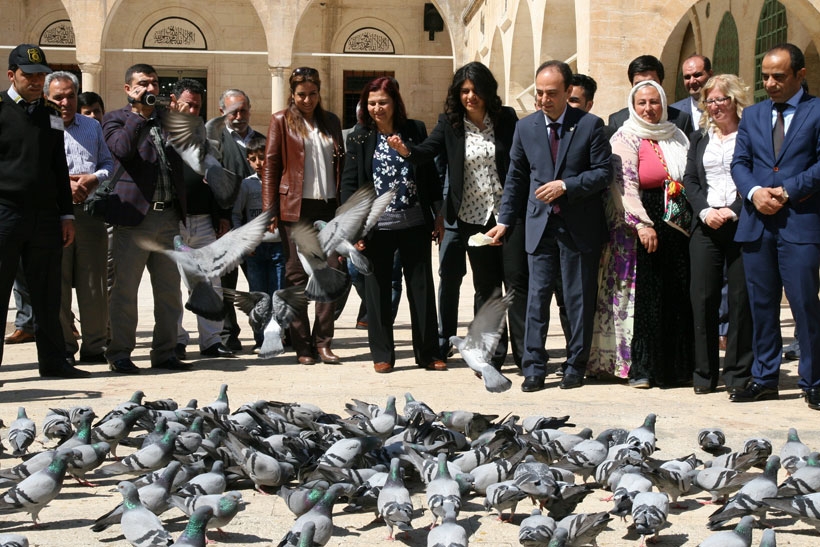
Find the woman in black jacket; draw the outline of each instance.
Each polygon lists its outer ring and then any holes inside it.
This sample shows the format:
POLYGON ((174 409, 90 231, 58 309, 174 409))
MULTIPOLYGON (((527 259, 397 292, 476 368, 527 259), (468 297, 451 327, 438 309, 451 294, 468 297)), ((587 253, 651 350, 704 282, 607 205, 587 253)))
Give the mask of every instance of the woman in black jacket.
POLYGON ((421 142, 428 136, 423 122, 408 119, 397 83, 393 78, 380 77, 366 85, 361 95, 359 122, 346 140, 346 157, 342 180, 342 202, 346 201, 359 187, 372 184, 379 196, 392 189, 396 189, 396 195, 366 240, 365 254, 372 264, 372 275, 365 277, 365 297, 368 314, 368 339, 376 373, 392 372, 395 359, 391 304, 393 259, 398 249, 405 278, 410 309, 413 347, 417 365, 432 370, 445 370, 446 366, 439 352, 431 258, 431 236, 435 211, 441 200, 441 184, 432 161, 412 164, 387 145, 387 138, 392 135, 400 135, 406 142, 421 142))
MULTIPOLYGON (((405 143, 397 138, 391 139, 391 146, 412 162, 428 161, 439 155, 445 159, 449 177, 449 190, 436 221, 437 233, 443 233, 443 221, 457 224, 460 239, 466 245, 471 236, 485 233, 496 224, 496 217, 509 164, 509 155, 517 118, 513 108, 503 107, 497 92, 498 84, 490 70, 480 62, 471 62, 456 71, 445 102, 445 109, 429 138, 422 143, 405 143)), ((516 295, 508 312, 515 364, 520 367, 524 338, 524 322, 527 293, 527 265, 524 247, 523 212, 515 226, 508 227, 503 246, 467 246, 476 296, 475 303, 476 312, 504 283, 507 291, 514 290, 516 295)), ((499 370, 507 354, 507 335, 505 329, 492 362, 499 370)))

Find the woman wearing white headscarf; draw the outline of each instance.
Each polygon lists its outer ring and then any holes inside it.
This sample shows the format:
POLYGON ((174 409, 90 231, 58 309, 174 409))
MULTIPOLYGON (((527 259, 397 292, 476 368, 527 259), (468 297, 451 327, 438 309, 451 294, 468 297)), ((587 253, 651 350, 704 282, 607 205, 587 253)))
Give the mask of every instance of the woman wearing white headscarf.
POLYGON ((693 365, 693 340, 689 285, 688 231, 691 225, 691 210, 685 198, 682 181, 687 159, 688 139, 675 125, 667 121, 665 92, 655 81, 643 81, 635 85, 629 95, 630 118, 611 139, 615 178, 610 188, 608 210, 611 236, 608 249, 603 253, 590 373, 604 373, 628 379, 631 386, 641 388, 691 385, 693 365))

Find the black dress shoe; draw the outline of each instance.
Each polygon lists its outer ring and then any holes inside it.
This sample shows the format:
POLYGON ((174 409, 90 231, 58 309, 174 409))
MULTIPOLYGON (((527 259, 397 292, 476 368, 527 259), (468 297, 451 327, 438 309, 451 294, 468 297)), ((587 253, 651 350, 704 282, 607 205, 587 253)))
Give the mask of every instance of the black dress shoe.
POLYGON ((159 369, 174 370, 190 370, 193 366, 189 363, 184 363, 182 362, 174 356, 164 361, 157 363, 151 365, 151 368, 159 369))
POLYGON ((527 376, 521 386, 521 390, 524 392, 535 392, 544 389, 544 377, 536 376, 527 376))
POLYGON ((175 347, 174 353, 177 358, 182 361, 186 360, 187 358, 186 345, 182 343, 177 343, 175 347))
POLYGON ((124 374, 140 374, 140 369, 128 358, 123 358, 115 361, 109 364, 109 369, 113 372, 124 374))
POLYGON ((805 394, 807 403, 810 409, 816 410, 820 410, 820 388, 813 388, 806 391, 805 394))
POLYGON ((227 358, 233 358, 237 356, 233 352, 220 342, 219 342, 209 347, 204 350, 200 351, 200 355, 204 357, 227 358))
POLYGON ((738 391, 731 395, 730 396, 730 401, 735 402, 747 402, 771 400, 775 400, 779 399, 779 392, 777 388, 768 388, 756 382, 752 382, 745 390, 738 391))
POLYGON ((81 354, 79 361, 83 363, 98 364, 104 364, 108 362, 105 357, 104 352, 101 352, 97 354, 86 354, 88 355, 81 354))
POLYGON ((242 351, 242 345, 238 337, 234 336, 229 336, 224 344, 227 348, 235 352, 242 351))
POLYGON ((92 373, 77 368, 67 363, 61 367, 51 370, 40 370, 40 377, 46 377, 63 378, 68 379, 89 377, 92 373))
POLYGON ((710 386, 694 386, 694 393, 698 395, 707 394, 713 393, 716 390, 710 386))
POLYGON ((562 389, 570 389, 579 388, 583 386, 583 376, 579 374, 572 372, 566 372, 566 370, 559 386, 562 389))

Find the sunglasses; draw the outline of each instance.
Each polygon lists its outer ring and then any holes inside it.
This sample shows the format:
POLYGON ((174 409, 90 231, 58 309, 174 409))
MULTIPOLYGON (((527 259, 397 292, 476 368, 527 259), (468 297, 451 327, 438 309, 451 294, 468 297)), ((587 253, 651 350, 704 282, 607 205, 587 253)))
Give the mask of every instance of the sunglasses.
POLYGON ((315 69, 310 67, 297 67, 293 72, 291 78, 301 76, 303 77, 318 76, 319 72, 315 69))

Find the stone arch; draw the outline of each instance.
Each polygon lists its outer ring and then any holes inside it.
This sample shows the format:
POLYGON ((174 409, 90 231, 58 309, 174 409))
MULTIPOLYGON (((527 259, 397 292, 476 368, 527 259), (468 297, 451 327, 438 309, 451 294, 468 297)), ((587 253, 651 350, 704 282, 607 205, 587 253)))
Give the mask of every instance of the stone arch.
POLYGON ((507 92, 507 104, 514 104, 516 108, 520 108, 522 98, 526 109, 529 109, 531 101, 527 100, 526 95, 532 96, 531 90, 534 78, 533 73, 537 65, 534 55, 533 22, 527 0, 521 0, 518 4, 515 20, 509 39, 510 43, 509 72, 509 84, 507 92))
POLYGON ((717 73, 722 73, 737 74, 739 71, 739 48, 738 29, 734 17, 730 11, 726 11, 723 16, 716 35, 714 51, 712 57, 713 70, 717 73))
POLYGON ((496 28, 492 39, 492 43, 489 55, 488 66, 498 82, 499 95, 502 97, 502 101, 507 104, 505 97, 509 97, 507 89, 506 67, 505 62, 504 47, 500 29, 496 28))
POLYGON ((539 61, 532 67, 533 72, 541 62, 553 59, 564 61, 572 61, 577 52, 576 18, 575 7, 575 2, 567 2, 563 0, 546 0, 544 10, 539 57, 539 61))

